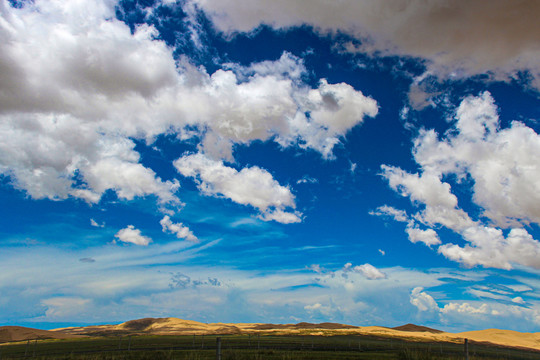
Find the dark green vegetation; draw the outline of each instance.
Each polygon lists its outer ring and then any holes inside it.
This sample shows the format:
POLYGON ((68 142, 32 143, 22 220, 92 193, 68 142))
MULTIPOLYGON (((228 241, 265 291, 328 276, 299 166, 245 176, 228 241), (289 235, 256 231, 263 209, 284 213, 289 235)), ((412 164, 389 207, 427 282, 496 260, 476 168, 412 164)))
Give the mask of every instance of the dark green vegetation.
MULTIPOLYGON (((429 343, 407 342, 402 340, 353 335, 333 336, 266 336, 228 335, 220 336, 222 344, 222 360, 289 360, 347 360, 360 359, 381 360, 385 359, 406 360, 426 360, 435 359, 456 360, 465 358, 463 345, 451 343, 429 343)), ((87 338, 74 340, 40 340, 0 345, 0 360, 25 358, 55 360, 65 359, 88 360, 106 359, 111 360, 134 360, 145 359, 168 360, 205 360, 216 359, 216 336, 197 336, 147 336, 87 338)), ((495 346, 477 343, 469 343, 469 359, 474 360, 509 360, 540 359, 540 352, 495 346)))

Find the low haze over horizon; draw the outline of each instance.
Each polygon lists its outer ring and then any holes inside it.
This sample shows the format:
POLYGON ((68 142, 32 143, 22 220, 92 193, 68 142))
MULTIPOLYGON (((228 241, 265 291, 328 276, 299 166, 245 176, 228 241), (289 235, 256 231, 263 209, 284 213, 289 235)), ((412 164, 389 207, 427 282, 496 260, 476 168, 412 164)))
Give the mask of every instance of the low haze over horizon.
POLYGON ((267 323, 334 322, 362 326, 395 326, 412 323, 455 332, 491 328, 540 332, 540 22, 540 2, 495 0, 458 2, 413 0, 381 1, 280 0, 0 0, 0 202, 0 325, 19 325, 48 329, 62 326, 113 323, 147 317, 173 317, 204 322, 252 322, 267 323))

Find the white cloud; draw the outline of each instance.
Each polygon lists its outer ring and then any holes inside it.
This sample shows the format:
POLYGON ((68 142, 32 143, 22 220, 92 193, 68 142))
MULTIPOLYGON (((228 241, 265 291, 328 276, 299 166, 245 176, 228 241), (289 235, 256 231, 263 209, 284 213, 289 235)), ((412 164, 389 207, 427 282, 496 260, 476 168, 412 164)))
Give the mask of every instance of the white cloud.
POLYGON ((346 32, 361 40, 360 47, 347 43, 344 50, 410 55, 428 59, 430 70, 448 76, 467 76, 492 70, 499 78, 507 78, 519 69, 529 69, 538 81, 540 70, 537 60, 540 52, 536 36, 540 31, 535 15, 540 11, 538 1, 530 0, 517 3, 503 0, 490 1, 489 6, 482 0, 459 2, 408 0, 393 1, 392 3, 355 1, 330 2, 323 0, 277 0, 273 1, 255 0, 244 1, 222 0, 193 0, 209 14, 216 27, 227 34, 232 34, 238 31, 249 32, 263 23, 280 29, 307 24, 322 32, 346 32))
POLYGON ((198 242, 197 238, 189 228, 185 226, 181 223, 173 223, 167 214, 163 219, 160 220, 160 223, 164 232, 169 232, 175 234, 177 238, 185 239, 194 242, 198 242))
MULTIPOLYGON (((175 60, 172 49, 155 39, 156 29, 142 24, 132 33, 126 24, 115 19, 113 3, 106 1, 64 3, 52 0, 37 0, 19 9, 2 0, 0 6, 3 21, 0 25, 0 67, 4 75, 0 80, 0 88, 10 90, 0 92, 0 135, 4 140, 0 145, 0 173, 9 177, 13 185, 33 198, 64 199, 74 197, 96 204, 107 190, 115 191, 119 198, 127 200, 142 196, 155 195, 161 203, 180 203, 176 196, 177 181, 162 181, 153 170, 141 164, 133 139, 145 140, 149 146, 158 135, 170 132, 201 137, 200 149, 210 157, 232 160, 233 144, 246 144, 255 140, 275 140, 283 146, 300 146, 318 151, 326 158, 332 158, 332 149, 351 128, 361 123, 364 117, 377 115, 377 102, 346 84, 329 84, 323 79, 315 90, 301 81, 305 69, 301 60, 287 53, 277 60, 257 63, 244 67, 235 64, 209 75, 203 67, 194 67, 185 56, 175 60)), ((291 222, 294 218, 277 212, 264 215, 285 222, 291 222)))
POLYGON ((308 267, 308 269, 309 269, 319 274, 322 274, 323 270, 319 264, 313 264, 308 267))
POLYGON ((423 213, 418 216, 419 220, 425 223, 432 224, 441 224, 453 229, 460 229, 471 225, 472 222, 466 213, 457 208, 457 197, 452 193, 450 184, 442 182, 437 175, 429 172, 425 172, 421 175, 415 174, 410 174, 401 169, 394 167, 382 165, 382 174, 388 181, 391 188, 397 191, 404 197, 408 197, 414 202, 425 205, 426 209, 423 213))
POLYGON ((487 314, 491 312, 494 316, 497 314, 489 310, 488 305, 484 303, 478 307, 475 307, 470 304, 466 302, 461 303, 447 303, 444 307, 440 309, 441 312, 446 314, 454 312, 468 314, 487 314))
POLYGON ((346 83, 330 84, 323 78, 317 89, 312 89, 303 94, 302 98, 298 99, 304 109, 304 113, 298 112, 289 122, 290 132, 285 134, 280 134, 276 140, 285 147, 296 143, 303 148, 310 148, 319 152, 326 158, 333 158, 332 150, 339 140, 343 136, 351 129, 362 122, 365 116, 374 117, 378 114, 378 103, 371 98, 365 96, 346 83), (307 117, 305 112, 309 113, 307 117))
POLYGON ((410 174, 399 168, 382 165, 382 174, 388 181, 391 188, 408 198, 416 205, 423 208, 411 217, 415 220, 408 223, 406 230, 411 241, 421 241, 433 245, 441 244, 433 229, 418 230, 415 221, 430 227, 443 226, 460 234, 467 243, 466 245, 444 244, 438 248, 438 252, 450 259, 471 267, 478 265, 498 268, 511 269, 515 263, 540 269, 540 244, 522 226, 532 223, 540 224, 540 192, 533 189, 540 188, 540 136, 520 122, 513 122, 510 128, 500 130, 497 109, 491 96, 486 92, 480 96, 465 98, 456 111, 455 127, 440 141, 435 130, 424 130, 415 141, 414 158, 421 168, 421 174, 410 174), (489 220, 480 219, 474 220, 458 206, 458 200, 450 185, 441 179, 453 176, 457 179, 456 185, 465 184, 472 179, 473 201, 484 211, 481 215, 489 220), (512 227, 506 236, 500 228, 512 227))
POLYGON ((294 211, 295 205, 294 196, 288 187, 281 186, 268 171, 255 166, 238 171, 231 167, 224 165, 222 161, 213 160, 201 154, 190 154, 178 159, 173 164, 183 176, 194 178, 198 183, 198 187, 204 194, 212 196, 222 196, 240 204, 253 206, 261 212, 261 219, 268 221, 273 220, 284 223, 301 222, 300 213, 294 211))
POLYGON ((439 308, 432 296, 423 291, 423 287, 417 287, 412 290, 410 297, 410 303, 416 307, 421 311, 429 311, 438 310, 439 308))
POLYGON ((519 304, 525 304, 525 302, 522 297, 517 296, 519 297, 514 297, 512 300, 512 302, 519 304))
POLYGON ((516 292, 526 292, 534 290, 530 287, 526 285, 518 284, 514 285, 507 285, 505 286, 516 292))
POLYGON ((126 25, 114 19, 114 8, 101 1, 89 3, 74 2, 67 5, 60 2, 43 0, 28 3, 21 9, 13 8, 3 0, 0 7, 4 21, 0 25, 0 63, 4 73, 11 74, 0 79, 0 88, 10 90, 0 92, 0 133, 3 138, 0 160, 0 171, 10 177, 14 185, 35 198, 63 199, 73 196, 97 203, 105 190, 115 190, 122 199, 154 194, 164 202, 176 200, 174 196, 175 184, 161 181, 154 172, 138 164, 138 154, 133 150, 134 144, 127 136, 153 135, 143 129, 141 104, 155 95, 161 89, 171 85, 171 79, 177 77, 174 63, 164 43, 153 40, 153 30, 142 25, 133 36, 126 25), (109 172, 112 166, 117 171, 109 172))
POLYGON ((361 123, 366 116, 374 117, 378 111, 377 102, 344 83, 330 84, 323 78, 317 89, 309 88, 297 77, 305 71, 301 60, 285 52, 277 61, 266 61, 246 67, 232 64, 227 65, 232 70, 219 70, 210 76, 198 74, 200 85, 181 95, 186 97, 181 103, 190 111, 182 114, 190 119, 189 123, 203 125, 206 130, 201 148, 211 158, 232 160, 232 147, 234 143, 246 144, 254 140, 274 140, 283 146, 298 146, 316 150, 326 158, 333 158, 332 149, 348 131, 361 123))
POLYGON ((40 303, 47 308, 45 312, 44 318, 48 321, 68 320, 84 312, 92 303, 90 299, 86 299, 78 297, 54 297, 52 298, 45 299, 40 303))
POLYGON ((341 309, 333 304, 324 305, 318 302, 317 303, 305 305, 304 308, 308 313, 316 313, 321 315, 325 317, 331 317, 337 313, 339 313, 341 309))
POLYGON ((475 289, 469 289, 468 292, 473 295, 477 297, 493 299, 498 300, 503 300, 510 301, 511 299, 507 296, 499 293, 499 294, 495 291, 491 289, 486 289, 487 291, 475 289))
POLYGON ((540 268, 540 244, 524 229, 511 229, 507 237, 504 236, 502 230, 494 228, 478 226, 467 229, 462 233, 463 238, 469 242, 473 246, 467 245, 464 248, 454 244, 445 244, 439 247, 439 252, 452 260, 457 261, 465 265, 470 266, 481 265, 487 267, 492 267, 508 269, 512 269, 512 263, 515 263, 536 268, 540 268))
POLYGON ((142 235, 140 230, 135 228, 133 225, 128 225, 127 227, 118 231, 114 236, 120 241, 127 243, 131 243, 137 245, 143 246, 147 246, 152 241, 151 238, 142 235))
POLYGON ((105 227, 105 223, 100 224, 95 221, 95 220, 91 218, 90 221, 91 226, 96 227, 101 227, 101 228, 105 227))
POLYGON ((498 130, 499 124, 496 106, 490 94, 486 92, 478 97, 469 97, 462 102, 457 111, 455 128, 456 132, 439 141, 434 130, 423 132, 416 141, 415 160, 426 170, 431 169, 441 175, 454 174, 462 178, 468 175, 473 178, 474 199, 476 203, 484 208, 484 214, 501 227, 530 222, 540 223, 540 195, 539 188, 540 168, 538 164, 540 157, 540 136, 521 122, 514 121, 510 128, 498 130))
POLYGON ((413 243, 421 242, 430 247, 434 245, 438 245, 442 243, 441 242, 436 232, 432 229, 425 229, 425 230, 413 227, 408 226, 406 229, 407 235, 408 233, 409 240, 413 243))
POLYGON ((362 265, 356 266, 353 269, 353 271, 361 274, 367 279, 371 280, 386 279, 387 275, 372 265, 367 263, 362 265))
POLYGON ((300 184, 315 184, 319 182, 317 179, 310 177, 306 175, 304 176, 295 183, 300 184))
POLYGON ((265 221, 274 221, 285 224, 297 223, 302 221, 302 213, 296 211, 292 212, 288 212, 281 209, 271 210, 263 213, 258 217, 265 221))
POLYGON ((473 316, 484 315, 499 316, 503 313, 501 312, 509 309, 499 306, 499 311, 486 303, 482 303, 477 306, 468 302, 450 302, 441 307, 437 303, 432 296, 425 292, 422 287, 416 287, 411 291, 410 298, 410 302, 422 312, 434 312, 440 314, 441 319, 443 322, 447 322, 451 319, 464 322, 464 316, 473 316))
POLYGON ((392 218, 396 221, 401 222, 409 222, 409 218, 407 214, 404 210, 397 209, 393 207, 385 205, 379 207, 374 211, 370 211, 369 213, 370 215, 379 216, 387 216, 392 218))

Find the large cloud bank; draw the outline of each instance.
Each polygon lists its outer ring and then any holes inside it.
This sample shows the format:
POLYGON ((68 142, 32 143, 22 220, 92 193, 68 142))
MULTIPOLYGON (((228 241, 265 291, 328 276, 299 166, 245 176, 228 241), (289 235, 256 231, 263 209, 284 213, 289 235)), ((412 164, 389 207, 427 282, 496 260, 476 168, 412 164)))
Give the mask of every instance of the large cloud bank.
MULTIPOLYGON (((141 164, 134 140, 143 140, 150 145, 161 134, 178 134, 179 138, 193 137, 200 140, 199 150, 212 159, 233 161, 233 146, 257 140, 274 140, 283 146, 298 146, 316 151, 326 158, 333 158, 333 148, 350 129, 361 123, 366 116, 375 116, 378 111, 377 102, 344 83, 330 85, 324 78, 314 90, 302 82, 301 75, 305 70, 301 60, 287 53, 279 59, 245 67, 230 64, 229 68, 210 74, 202 67, 194 67, 186 56, 174 60, 172 50, 156 38, 156 29, 146 25, 139 26, 132 35, 127 24, 114 19, 114 8, 108 1, 68 2, 45 0, 25 3, 22 8, 14 8, 5 0, 0 2, 0 137, 0 173, 9 177, 13 185, 34 198, 65 199, 71 197, 97 204, 106 191, 114 191, 121 200, 154 194, 163 205, 179 203, 176 193, 178 180, 163 181, 152 169, 141 164)), ((277 215, 270 218, 280 221, 277 215)))
POLYGON ((491 71, 501 78, 512 76, 516 70, 528 70, 534 78, 535 88, 540 88, 540 65, 537 60, 540 55, 540 46, 538 39, 540 24, 537 20, 537 15, 540 11, 540 3, 534 0, 516 1, 495 0, 487 2, 482 0, 456 1, 436 0, 361 1, 297 0, 276 0, 272 1, 258 0, 192 0, 208 13, 218 28, 225 33, 249 32, 263 23, 279 29, 308 24, 323 32, 346 32, 361 40, 362 46, 350 44, 346 46, 349 51, 378 52, 385 54, 411 55, 429 60, 431 69, 447 75, 467 76, 491 71))

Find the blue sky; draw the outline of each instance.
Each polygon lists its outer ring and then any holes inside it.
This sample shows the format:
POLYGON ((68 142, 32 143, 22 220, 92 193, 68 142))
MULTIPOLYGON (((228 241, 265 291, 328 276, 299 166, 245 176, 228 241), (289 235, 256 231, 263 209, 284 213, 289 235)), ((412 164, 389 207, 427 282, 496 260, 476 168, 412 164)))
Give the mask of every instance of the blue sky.
POLYGON ((0 325, 47 327, 119 322, 142 317, 176 317, 207 322, 338 322, 356 325, 395 326, 411 322, 453 332, 493 327, 537 332, 540 326, 540 176, 539 95, 540 83, 538 3, 493 1, 488 9, 482 0, 456 3, 411 1, 392 2, 279 0, 15 1, 0 1, 0 199, 0 325))

